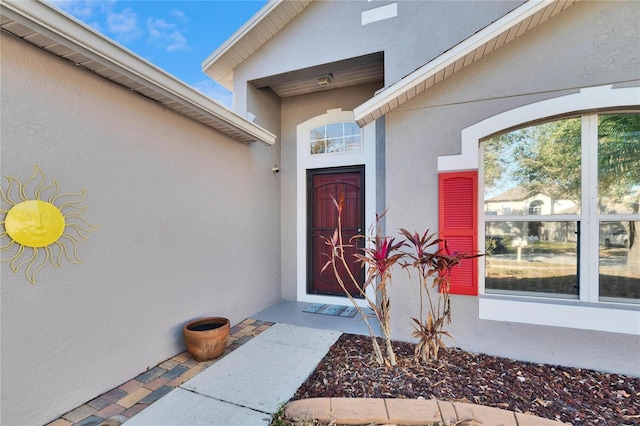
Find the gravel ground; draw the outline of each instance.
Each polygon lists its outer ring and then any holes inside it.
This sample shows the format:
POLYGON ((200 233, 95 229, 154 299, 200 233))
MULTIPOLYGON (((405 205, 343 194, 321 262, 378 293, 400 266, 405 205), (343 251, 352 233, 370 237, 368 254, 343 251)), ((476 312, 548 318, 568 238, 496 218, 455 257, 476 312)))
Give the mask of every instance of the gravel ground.
POLYGON ((567 422, 577 425, 640 425, 640 378, 604 373, 582 369, 514 361, 509 359, 472 353, 453 348, 441 352, 438 364, 422 365, 413 360, 414 344, 393 342, 399 364, 395 367, 379 366, 373 358, 370 337, 343 334, 310 376, 299 388, 293 399, 320 397, 359 397, 416 398, 420 397, 480 404, 567 422))

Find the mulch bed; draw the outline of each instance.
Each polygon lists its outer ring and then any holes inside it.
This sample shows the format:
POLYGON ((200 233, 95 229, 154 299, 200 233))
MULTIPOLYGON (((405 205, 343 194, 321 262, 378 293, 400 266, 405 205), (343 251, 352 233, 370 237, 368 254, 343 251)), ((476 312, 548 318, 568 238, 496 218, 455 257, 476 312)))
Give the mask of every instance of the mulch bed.
POLYGON ((520 412, 579 425, 640 425, 640 378, 604 373, 582 369, 515 361, 509 359, 468 352, 453 348, 440 352, 438 364, 423 365, 414 360, 414 344, 393 342, 399 365, 393 367, 379 366, 373 357, 370 337, 343 334, 309 377, 300 387, 292 399, 321 397, 433 398, 443 400, 473 403, 520 412))

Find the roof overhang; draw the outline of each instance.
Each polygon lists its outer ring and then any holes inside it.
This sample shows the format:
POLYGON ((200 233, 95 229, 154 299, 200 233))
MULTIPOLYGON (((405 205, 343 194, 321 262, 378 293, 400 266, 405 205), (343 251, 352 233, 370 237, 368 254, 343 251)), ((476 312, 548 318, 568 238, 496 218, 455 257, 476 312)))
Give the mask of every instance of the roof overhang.
POLYGON ((354 109, 355 119, 361 127, 372 122, 422 92, 456 73, 497 49, 541 24, 574 4, 577 0, 530 0, 515 9, 405 77, 392 85, 379 92, 371 99, 354 109))
POLYGON ((154 65, 105 37, 71 16, 46 3, 39 1, 24 1, 0 0, 0 26, 2 30, 26 41, 46 51, 84 68, 110 81, 140 94, 161 104, 165 107, 210 127, 240 142, 247 143, 258 141, 270 145, 275 144, 276 136, 223 106, 154 65))
POLYGON ((307 68, 290 71, 281 74, 269 76, 249 81, 252 86, 260 89, 268 87, 281 98, 302 95, 327 90, 332 90, 365 84, 378 83, 378 87, 384 87, 384 55, 381 51, 360 56, 318 65, 307 68))
POLYGON ((208 75, 228 89, 232 90, 234 69, 263 45, 306 7, 310 4, 312 0, 271 0, 206 59, 202 62, 202 70, 208 75))

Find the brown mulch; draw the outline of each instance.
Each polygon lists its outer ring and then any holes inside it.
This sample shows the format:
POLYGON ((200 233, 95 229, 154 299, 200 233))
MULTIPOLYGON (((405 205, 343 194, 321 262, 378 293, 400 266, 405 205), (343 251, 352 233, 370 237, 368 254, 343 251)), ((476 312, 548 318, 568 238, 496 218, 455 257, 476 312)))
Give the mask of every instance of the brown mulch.
POLYGON ((604 373, 583 369, 514 361, 509 359, 468 352, 453 348, 440 352, 438 363, 426 365, 415 362, 413 355, 415 344, 394 342, 398 365, 394 367, 379 366, 372 355, 371 339, 367 336, 343 334, 331 348, 316 369, 300 387, 292 399, 321 397, 433 398, 443 400, 473 403, 520 412, 579 425, 640 425, 640 378, 604 373))

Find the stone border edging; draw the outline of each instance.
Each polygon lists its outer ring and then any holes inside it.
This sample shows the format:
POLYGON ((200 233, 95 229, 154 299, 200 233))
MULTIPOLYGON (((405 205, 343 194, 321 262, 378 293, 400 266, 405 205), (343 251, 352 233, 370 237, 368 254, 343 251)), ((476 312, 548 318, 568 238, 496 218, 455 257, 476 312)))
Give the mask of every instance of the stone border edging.
POLYGON ((312 398, 292 401, 285 406, 285 413, 288 418, 295 420, 314 420, 327 423, 334 422, 339 425, 388 424, 408 425, 453 424, 473 420, 485 426, 556 426, 564 423, 526 414, 514 412, 497 408, 465 403, 443 401, 432 399, 355 398, 312 398))

